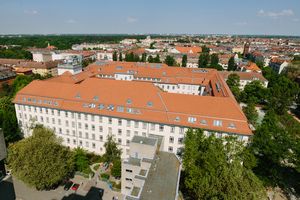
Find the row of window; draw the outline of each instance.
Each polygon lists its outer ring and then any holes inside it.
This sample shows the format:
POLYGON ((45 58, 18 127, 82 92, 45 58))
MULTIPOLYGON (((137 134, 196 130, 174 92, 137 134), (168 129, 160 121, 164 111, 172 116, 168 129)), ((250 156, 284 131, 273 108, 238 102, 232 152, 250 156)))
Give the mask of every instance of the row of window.
MULTIPOLYGON (((30 113, 29 115, 29 119, 34 119, 39 121, 43 123, 43 122, 50 123, 49 117, 45 117, 45 122, 43 116, 40 116, 39 118, 36 116, 32 116, 30 113)), ((134 125, 134 128, 140 128, 140 123, 143 129, 147 129, 148 125, 149 124, 145 122, 133 121, 134 125)), ((74 129, 75 127, 75 122, 71 120, 71 124, 68 120, 65 120, 63 125, 67 127, 72 126, 74 129)), ((96 129, 95 125, 90 125, 89 127, 89 124, 85 123, 84 126, 85 130, 87 130, 91 129, 92 131, 96 131, 96 129)), ((152 131, 156 130, 155 125, 157 124, 151 123, 149 123, 150 129, 152 131)), ((127 127, 131 127, 132 121, 130 120, 126 120, 126 125, 127 127)), ((163 132, 164 130, 164 125, 160 124, 159 125, 159 132, 163 132)), ((121 126, 123 125, 124 120, 120 119, 118 119, 118 125, 121 126)), ((108 118, 108 124, 113 124, 113 118, 108 118)), ((61 119, 57 119, 57 123, 58 125, 62 125, 62 121, 61 119)), ((171 128, 170 132, 173 133, 175 132, 175 127, 173 126, 171 126, 171 128)), ((56 122, 55 118, 51 118, 51 122, 52 124, 56 124, 56 122)), ((81 129, 83 127, 81 122, 78 122, 78 128, 81 129)), ((180 134, 183 134, 184 132, 184 128, 180 128, 180 134)), ((99 126, 99 131, 102 132, 103 128, 102 126, 99 126)), ((101 116, 99 117, 99 121, 103 122, 103 120, 101 116)), ((22 118, 22 113, 19 113, 19 117, 22 118)), ((24 118, 27 119, 27 114, 24 114, 24 118)), ((94 119, 96 117, 93 115, 90 116, 94 119)), ((87 116, 89 115, 85 115, 83 116, 87 116)), ((69 112, 64 112, 67 113, 69 112)))

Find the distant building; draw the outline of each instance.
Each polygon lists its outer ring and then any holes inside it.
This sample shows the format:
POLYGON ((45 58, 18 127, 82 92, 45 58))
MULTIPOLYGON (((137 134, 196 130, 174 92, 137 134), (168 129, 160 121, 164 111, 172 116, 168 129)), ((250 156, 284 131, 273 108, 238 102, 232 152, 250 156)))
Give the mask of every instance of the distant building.
POLYGON ((256 80, 260 81, 265 88, 267 88, 268 84, 268 80, 264 78, 262 74, 261 73, 251 72, 242 72, 236 71, 232 72, 226 71, 219 71, 219 73, 223 76, 225 80, 227 80, 229 75, 232 74, 237 74, 240 78, 240 89, 243 90, 246 85, 251 82, 256 80))
POLYGON ((272 58, 269 63, 269 67, 271 67, 275 73, 276 72, 278 74, 280 74, 289 64, 286 60, 278 58, 272 58))
POLYGON ((97 55, 97 60, 100 60, 113 61, 113 51, 98 51, 96 55, 97 55))
POLYGON ((20 68, 23 69, 30 69, 35 74, 39 74, 42 76, 48 75, 49 74, 53 76, 57 76, 58 72, 57 71, 57 67, 58 63, 57 61, 41 62, 28 61, 24 61, 17 64, 14 67, 14 68, 17 72, 20 68))
POLYGON ((247 54, 248 55, 250 52, 250 42, 247 42, 244 44, 243 55, 245 58, 247 54))
POLYGON ((58 75, 61 75, 66 72, 69 72, 74 75, 74 74, 78 74, 78 73, 82 72, 82 64, 81 60, 82 60, 80 56, 72 55, 63 60, 63 62, 58 64, 58 75))
POLYGON ((122 162, 122 187, 121 191, 124 196, 125 194, 125 199, 133 199, 137 200, 141 199, 146 200, 160 199, 167 200, 177 200, 181 166, 181 163, 175 154, 159 151, 161 138, 155 138, 138 136, 134 136, 130 142, 129 157, 122 162))
POLYGON ((12 67, 5 66, 1 66, 0 64, 0 92, 2 89, 3 84, 8 84, 8 85, 12 84, 12 83, 16 76, 16 74, 13 70, 12 67))
POLYGON ((122 39, 124 40, 120 41, 120 44, 126 45, 130 45, 134 44, 138 42, 137 39, 122 39))

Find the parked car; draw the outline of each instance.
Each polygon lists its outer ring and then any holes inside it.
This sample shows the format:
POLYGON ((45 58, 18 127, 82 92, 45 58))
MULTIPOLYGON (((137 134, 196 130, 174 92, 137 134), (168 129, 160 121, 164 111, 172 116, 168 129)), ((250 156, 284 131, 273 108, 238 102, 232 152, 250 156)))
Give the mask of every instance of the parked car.
POLYGON ((104 189, 100 188, 99 191, 99 195, 102 199, 104 193, 104 189))
POLYGON ((76 183, 74 184, 73 185, 71 189, 75 191, 77 191, 80 185, 76 183))
POLYGON ((73 184, 73 182, 72 181, 68 181, 65 183, 64 190, 67 191, 71 188, 71 187, 73 184))

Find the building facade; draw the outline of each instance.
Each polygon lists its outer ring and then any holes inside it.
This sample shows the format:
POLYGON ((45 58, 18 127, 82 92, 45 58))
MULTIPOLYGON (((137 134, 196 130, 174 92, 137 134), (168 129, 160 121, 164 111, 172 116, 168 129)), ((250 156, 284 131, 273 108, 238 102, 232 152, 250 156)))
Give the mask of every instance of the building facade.
MULTIPOLYGON (((162 137, 161 149, 166 152, 181 153, 185 133, 189 127, 204 129, 207 135, 214 134, 218 137, 229 135, 237 135, 240 140, 247 141, 252 134, 245 116, 236 102, 224 80, 219 75, 220 81, 211 80, 211 96, 190 95, 171 93, 162 90, 151 82, 137 81, 129 81, 105 79, 94 76, 78 82, 61 82, 60 77, 42 81, 34 81, 17 93, 14 102, 19 125, 26 137, 31 135, 33 125, 38 123, 52 129, 62 139, 64 144, 72 148, 81 147, 89 151, 101 154, 105 153, 104 145, 108 135, 113 135, 123 151, 122 157, 129 157, 129 144, 133 136, 162 137)), ((71 80, 75 80, 80 78, 76 75, 71 80)))

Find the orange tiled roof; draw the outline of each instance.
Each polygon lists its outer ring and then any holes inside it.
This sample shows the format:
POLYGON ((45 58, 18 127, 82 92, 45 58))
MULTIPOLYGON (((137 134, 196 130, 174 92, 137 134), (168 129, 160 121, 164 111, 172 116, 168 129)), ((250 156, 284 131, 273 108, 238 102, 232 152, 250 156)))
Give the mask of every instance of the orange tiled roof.
POLYGON ((209 130, 236 133, 244 135, 253 135, 248 126, 247 120, 234 98, 226 97, 199 96, 167 93, 160 90, 151 83, 128 81, 122 81, 94 78, 88 78, 78 84, 74 84, 64 83, 46 80, 42 81, 34 81, 18 92, 14 100, 14 103, 47 107, 58 109, 116 117, 128 119, 190 127, 201 128, 209 130), (222 126, 213 126, 213 120, 222 120, 222 126), (194 117, 198 120, 194 123, 188 123, 188 117, 194 117), (120 113, 117 108, 119 105, 125 110, 120 113), (114 109, 110 110, 106 109, 110 105, 114 105, 114 109), (231 123, 235 124, 235 128, 228 128, 231 123), (100 104, 104 105, 104 109, 98 109, 100 104), (200 123, 201 120, 206 120, 206 125, 200 123), (95 100, 94 96, 98 96, 99 100, 95 100), (128 99, 132 101, 128 104, 128 99))
POLYGON ((195 54, 200 53, 202 52, 202 48, 198 46, 187 47, 183 46, 177 46, 174 48, 180 52, 180 53, 185 54, 195 54))

